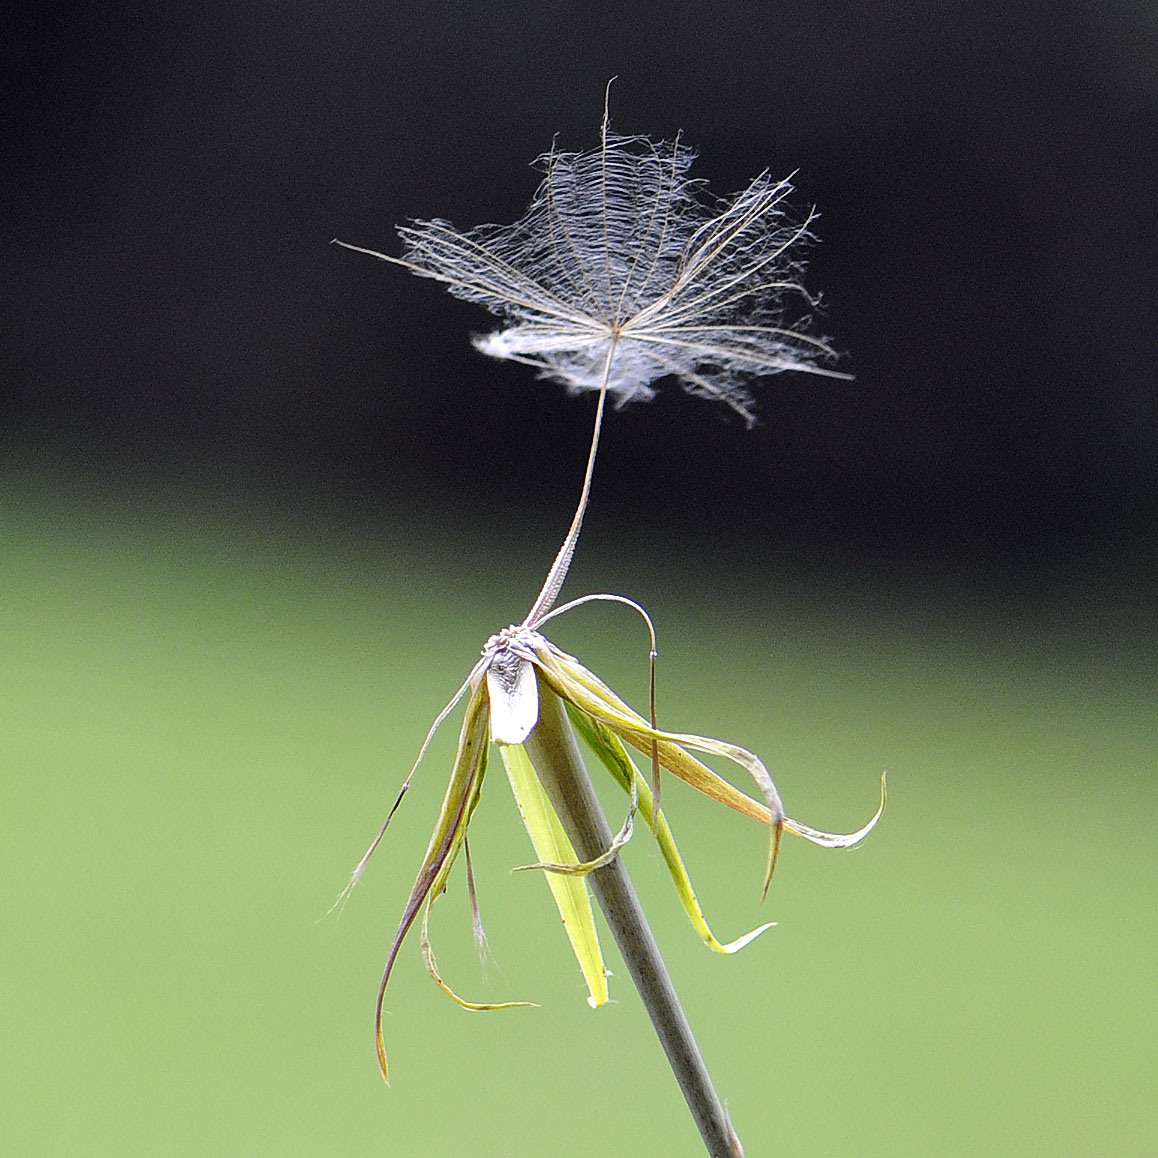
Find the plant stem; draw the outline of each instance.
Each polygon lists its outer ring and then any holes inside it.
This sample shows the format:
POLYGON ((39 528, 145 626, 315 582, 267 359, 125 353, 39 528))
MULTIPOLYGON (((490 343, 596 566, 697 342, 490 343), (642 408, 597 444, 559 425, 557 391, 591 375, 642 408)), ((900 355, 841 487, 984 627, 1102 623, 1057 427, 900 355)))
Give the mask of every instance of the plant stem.
MULTIPOLYGON (((621 857, 616 857, 611 863, 590 873, 588 879, 663 1047, 711 1158, 742 1158, 743 1150, 716 1092, 621 857)), ((525 741, 526 751, 581 861, 594 860, 611 845, 613 835, 587 771, 564 707, 557 695, 539 679, 540 714, 538 722, 525 741)))
POLYGON ((590 494, 593 473, 606 403, 607 388, 616 343, 612 342, 606 359, 603 377, 603 384, 598 397, 593 430, 580 497, 571 525, 534 603, 522 625, 532 628, 536 628, 552 607, 563 585, 577 544, 590 494))

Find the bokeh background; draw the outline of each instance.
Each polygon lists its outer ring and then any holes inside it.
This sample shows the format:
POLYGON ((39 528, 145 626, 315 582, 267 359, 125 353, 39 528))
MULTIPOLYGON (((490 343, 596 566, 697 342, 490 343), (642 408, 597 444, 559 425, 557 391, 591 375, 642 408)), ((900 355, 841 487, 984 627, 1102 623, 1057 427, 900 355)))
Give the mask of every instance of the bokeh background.
MULTIPOLYGON (((506 871, 529 854, 501 774, 491 779, 471 840, 493 954, 480 971, 460 879, 435 917, 443 972, 468 995, 539 1000, 543 1008, 473 1016, 448 1003, 405 949, 387 1003, 394 1088, 381 1088, 369 1021, 382 957, 441 798, 455 725, 435 745, 395 826, 344 914, 321 919, 380 821, 428 726, 491 632, 524 614, 573 508, 592 410, 519 367, 487 363, 467 342, 489 319, 425 281, 326 244, 333 236, 396 253, 392 225, 410 216, 509 221, 522 213, 538 179, 527 163, 551 145, 592 147, 610 75, 615 127, 697 145, 697 173, 727 194, 768 165, 822 211, 809 277, 854 383, 784 376, 760 387, 758 427, 677 390, 610 416, 587 527, 568 591, 616 590, 645 602, 660 628, 660 721, 744 742, 765 756, 794 815, 823 828, 855 827, 872 810, 879 770, 890 770, 891 805, 877 833, 853 854, 788 844, 768 901, 757 905, 763 833, 674 787, 665 799, 687 862, 721 936, 771 918, 780 925, 733 960, 710 956, 691 933, 644 835, 627 855, 691 1017, 750 1154, 1145 1154, 1158 1134, 1156 664, 1158 251, 1158 18, 1150 4, 693 4, 434 3, 23 8, 2 36, 4 179, 0 498, 0 1134, 17 1154, 668 1155, 698 1153, 695 1132, 625 976, 614 979, 617 1004, 592 1014, 543 882, 506 871)), ((637 703, 646 695, 646 641, 624 610, 603 606, 561 621, 552 635, 637 703)))

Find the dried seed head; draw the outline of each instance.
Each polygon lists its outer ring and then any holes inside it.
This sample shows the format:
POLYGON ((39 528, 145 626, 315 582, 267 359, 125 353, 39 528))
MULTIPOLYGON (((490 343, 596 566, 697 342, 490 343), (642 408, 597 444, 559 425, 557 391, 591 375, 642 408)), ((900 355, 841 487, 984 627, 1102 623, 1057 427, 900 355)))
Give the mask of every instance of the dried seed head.
POLYGON ((653 397, 652 383, 671 374, 690 392, 722 400, 752 422, 750 380, 789 369, 846 378, 820 364, 836 358, 831 347, 808 331, 816 301, 802 286, 802 251, 813 215, 796 221, 783 204, 792 184, 761 174, 744 190, 723 203, 710 197, 703 182, 687 176, 695 154, 677 139, 670 144, 611 133, 605 114, 600 149, 580 154, 552 150, 539 160, 545 175, 524 217, 511 226, 484 225, 462 232, 445 220, 416 221, 399 229, 405 247, 403 260, 377 255, 444 283, 454 295, 479 304, 506 320, 504 328, 474 340, 484 354, 530 364, 573 391, 607 389, 619 403, 653 397))

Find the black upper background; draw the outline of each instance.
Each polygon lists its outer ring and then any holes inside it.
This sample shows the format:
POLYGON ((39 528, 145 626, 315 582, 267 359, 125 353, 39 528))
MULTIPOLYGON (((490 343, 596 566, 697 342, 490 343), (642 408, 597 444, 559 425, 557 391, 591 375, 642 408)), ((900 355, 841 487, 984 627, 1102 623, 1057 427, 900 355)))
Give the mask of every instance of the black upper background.
POLYGON ((332 237, 398 253, 393 225, 409 217, 445 216, 463 227, 521 216, 539 177, 527 164, 550 146, 595 147, 606 82, 613 74, 612 121, 620 131, 668 138, 682 129, 715 193, 732 193, 763 168, 795 176, 797 205, 821 210, 807 283, 825 295, 825 323, 855 383, 786 374, 758 384, 758 427, 666 383, 655 403, 611 414, 596 483, 596 508, 608 524, 682 530, 715 551, 736 544, 954 566, 1063 566, 1076 557, 1119 557, 1153 532, 1158 501, 1158 319, 1158 18, 1151 3, 888 3, 459 3, 169 4, 94 11, 61 4, 26 9, 3 35, 4 156, 3 444, 12 452, 52 452, 109 473, 203 474, 242 486, 404 506, 414 501, 479 512, 528 503, 565 521, 577 490, 593 406, 519 366, 490 362, 472 350, 468 334, 490 327, 490 316, 395 268, 327 245, 332 237))

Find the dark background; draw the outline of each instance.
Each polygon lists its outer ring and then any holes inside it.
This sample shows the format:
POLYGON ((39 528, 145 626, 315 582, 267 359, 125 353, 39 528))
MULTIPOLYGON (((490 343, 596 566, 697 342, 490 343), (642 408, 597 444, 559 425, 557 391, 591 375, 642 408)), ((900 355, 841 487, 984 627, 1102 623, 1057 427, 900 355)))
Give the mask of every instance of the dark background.
POLYGON ((654 403, 611 415, 592 510, 605 527, 640 526, 702 544, 923 567, 1063 570, 1079 559, 1127 563, 1154 532, 1158 489, 1156 271, 1158 267, 1158 18, 1151 3, 926 4, 433 4, 148 5, 85 13, 64 5, 29 8, 3 36, 6 184, 3 218, 3 447, 12 461, 53 461, 115 486, 122 476, 222 482, 237 490, 369 508, 478 516, 528 509, 562 524, 575 498, 593 404, 473 352, 467 337, 491 319, 397 269, 327 245, 332 237, 398 253, 392 225, 409 217, 446 216, 462 227, 520 216, 538 180, 528 164, 558 136, 562 148, 595 146, 606 81, 616 73, 611 115, 618 130, 667 138, 680 129, 701 154, 694 173, 729 194, 765 167, 796 175, 798 206, 822 212, 807 284, 825 293, 826 324, 855 383, 786 374, 758 386, 758 427, 669 386, 654 403))

